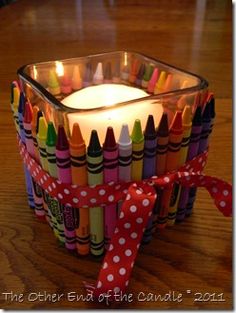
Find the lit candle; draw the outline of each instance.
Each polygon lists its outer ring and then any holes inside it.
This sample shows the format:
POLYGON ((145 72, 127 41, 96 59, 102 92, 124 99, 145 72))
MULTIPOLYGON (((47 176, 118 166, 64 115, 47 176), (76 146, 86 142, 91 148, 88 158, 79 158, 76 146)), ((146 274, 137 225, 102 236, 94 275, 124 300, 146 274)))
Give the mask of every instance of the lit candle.
POLYGON ((129 125, 129 129, 132 129, 135 119, 140 119, 144 129, 149 114, 154 115, 155 124, 158 125, 163 112, 162 104, 157 100, 145 100, 140 101, 140 99, 149 96, 146 92, 140 89, 124 85, 116 84, 102 84, 104 85, 91 86, 78 91, 63 99, 62 102, 67 107, 75 109, 84 110, 77 113, 68 113, 69 126, 71 131, 74 123, 78 121, 87 144, 90 136, 90 134, 92 129, 96 129, 102 143, 104 140, 106 130, 108 126, 112 126, 114 130, 116 138, 118 138, 122 124, 125 123, 129 125), (116 104, 137 99, 139 99, 135 102, 129 103, 122 105, 118 105, 116 104))

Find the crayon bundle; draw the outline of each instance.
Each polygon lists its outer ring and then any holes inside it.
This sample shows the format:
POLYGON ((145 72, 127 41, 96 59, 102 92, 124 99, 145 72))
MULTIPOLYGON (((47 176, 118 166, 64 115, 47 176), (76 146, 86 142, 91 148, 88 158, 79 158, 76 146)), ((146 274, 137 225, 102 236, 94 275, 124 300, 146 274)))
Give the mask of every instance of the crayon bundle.
MULTIPOLYGON (((106 54, 61 61, 40 63, 24 67, 19 70, 20 82, 14 81, 11 86, 11 106, 17 133, 29 154, 42 168, 48 175, 63 184, 78 187, 95 186, 105 184, 110 185, 137 182, 177 170, 188 161, 205 151, 208 147, 215 116, 213 95, 207 91, 207 82, 200 77, 174 68, 166 64, 136 53, 126 52, 116 52, 106 54), (69 108, 63 100, 90 87, 101 85, 126 85, 145 92, 136 103, 132 98, 128 100, 126 105, 133 105, 129 111, 129 124, 126 120, 125 106, 118 103, 118 111, 112 111, 116 106, 116 102, 98 108, 92 103, 83 107, 69 108), (98 125, 105 123, 102 119, 106 119, 106 125, 102 133, 98 125), (85 120, 91 116, 97 116, 97 120, 85 120)), ((89 207, 79 207, 80 198, 74 197, 70 203, 62 203, 63 195, 60 191, 55 198, 50 195, 50 185, 47 190, 40 187, 24 164, 24 170, 29 204, 38 218, 47 222, 58 241, 70 251, 74 251, 81 255, 101 256, 109 247, 112 236, 116 230, 116 223, 122 209, 122 200, 114 203, 111 195, 111 204, 98 205, 95 198, 91 198, 89 207)), ((171 189, 156 188, 157 199, 145 228, 142 239, 143 244, 149 243, 156 230, 182 221, 191 214, 196 194, 196 188, 187 188, 175 183, 171 189)), ((86 197, 86 191, 81 191, 80 197, 86 197)), ((69 190, 65 187, 63 193, 69 195, 69 190)), ((100 190, 100 195, 104 195, 106 190, 100 190)), ((108 93, 106 101, 113 96, 108 93)), ((125 227, 130 227, 128 222, 125 227)))
MULTIPOLYGON (((57 179, 62 183, 78 186, 93 186, 105 183, 140 181, 156 175, 158 176, 177 169, 185 163, 204 151, 208 146, 214 120, 214 99, 212 94, 209 95, 204 106, 197 106, 192 113, 190 105, 185 105, 182 111, 177 109, 172 120, 168 122, 168 114, 163 112, 159 124, 155 125, 153 116, 149 115, 145 125, 141 125, 141 121, 134 118, 133 128, 131 131, 127 124, 120 125, 120 136, 116 139, 112 127, 108 127, 105 137, 105 141, 101 142, 96 129, 92 130, 88 144, 85 143, 79 123, 74 123, 72 131, 68 137, 62 124, 56 127, 52 121, 47 121, 44 112, 40 110, 38 106, 33 106, 20 89, 18 82, 13 82, 11 89, 12 96, 11 103, 17 132, 31 157, 35 159, 49 175, 57 179)), ((46 220, 58 241, 70 251, 76 251, 80 255, 86 255, 90 253, 96 256, 102 255, 109 245, 119 214, 121 203, 102 206, 95 206, 96 199, 90 199, 91 207, 76 209, 69 205, 61 204, 62 195, 58 193, 58 199, 53 198, 44 190, 40 188, 25 168, 26 181, 29 203, 38 218, 46 220)), ((157 189, 157 200, 143 235, 142 243, 148 243, 157 229, 172 225, 175 221, 180 222, 190 214, 190 202, 192 207, 196 193, 196 189, 183 187, 175 183, 173 189, 165 190, 157 189)), ((157 75, 157 71, 150 69, 145 72, 145 83, 148 77, 153 77, 152 73, 157 75)), ((101 65, 99 65, 96 75, 96 83, 102 79, 100 73, 101 65)), ((132 75, 126 78, 134 82, 134 73, 139 73, 134 65, 132 75)), ((110 72, 110 66, 108 66, 106 76, 107 80, 110 72)))

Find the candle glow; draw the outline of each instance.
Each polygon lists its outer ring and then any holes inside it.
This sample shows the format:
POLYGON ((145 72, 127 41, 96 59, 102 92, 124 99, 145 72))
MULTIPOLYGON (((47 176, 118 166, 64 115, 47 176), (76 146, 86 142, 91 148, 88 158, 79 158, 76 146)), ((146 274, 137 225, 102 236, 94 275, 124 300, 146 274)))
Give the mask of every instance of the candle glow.
POLYGON ((146 92, 138 88, 117 84, 102 84, 104 85, 91 86, 76 92, 62 100, 62 103, 66 106, 75 109, 93 109, 100 108, 100 110, 95 110, 71 113, 68 113, 69 126, 71 132, 74 123, 78 122, 84 135, 84 140, 88 143, 90 135, 92 129, 97 129, 101 142, 103 142, 107 127, 112 126, 114 130, 117 140, 120 133, 121 127, 124 123, 128 124, 130 131, 132 130, 135 119, 140 119, 143 127, 144 128, 149 114, 153 114, 156 125, 158 125, 163 112, 162 104, 156 100, 147 100, 139 101, 118 106, 115 104, 142 98, 149 96, 146 92))

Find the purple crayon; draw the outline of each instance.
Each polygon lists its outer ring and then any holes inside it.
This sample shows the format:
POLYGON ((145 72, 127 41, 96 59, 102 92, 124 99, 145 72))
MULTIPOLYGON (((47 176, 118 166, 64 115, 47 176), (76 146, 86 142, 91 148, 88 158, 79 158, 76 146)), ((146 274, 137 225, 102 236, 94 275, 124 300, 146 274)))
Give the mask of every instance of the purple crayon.
MULTIPOLYGON (((214 101, 213 94, 210 94, 202 114, 202 130, 200 138, 198 154, 200 154, 204 152, 208 147, 209 143, 209 136, 211 132, 214 121, 215 114, 214 109, 214 101), (213 114, 212 116, 212 112, 214 112, 213 114)), ((196 196, 197 189, 195 187, 191 187, 189 192, 189 196, 186 209, 186 214, 187 216, 191 214, 196 196)))
MULTIPOLYGON (((103 162, 104 168, 104 183, 114 182, 118 182, 118 146, 115 140, 114 132, 112 127, 108 127, 107 130, 104 144, 103 145, 103 152, 104 160, 103 158, 104 164, 103 162)), ((105 207, 105 247, 108 248, 112 234, 113 234, 115 227, 117 215, 116 210, 116 204, 112 204, 105 207)))
MULTIPOLYGON (((58 134, 56 146, 56 159, 58 174, 58 178, 62 183, 66 183, 70 184, 72 183, 71 168, 71 160, 70 155, 69 144, 65 132, 63 125, 59 125, 58 130, 58 134)), ((75 214, 74 210, 71 206, 67 205, 63 205, 62 208, 64 224, 65 229, 64 230, 66 240, 65 245, 68 250, 76 250, 76 236, 75 227, 76 223, 75 218, 75 214)))
MULTIPOLYGON (((148 118, 145 129, 144 134, 144 148, 143 169, 143 178, 149 178, 155 175, 156 175, 156 156, 157 136, 157 132, 156 134, 154 119, 152 115, 149 115, 148 118)), ((154 216, 151 216, 148 221, 148 223, 144 232, 142 240, 142 243, 145 244, 151 241, 152 235, 152 230, 154 226, 153 217, 154 216)))
MULTIPOLYGON (((201 108, 200 106, 196 108, 192 122, 192 129, 191 133, 189 146, 187 158, 187 161, 192 160, 196 155, 197 157, 199 147, 200 139, 202 128, 202 123, 201 108)), ((187 205, 189 192, 190 188, 186 187, 187 188, 182 188, 179 200, 178 207, 178 214, 177 212, 178 218, 178 222, 181 222, 184 218, 186 214, 186 207, 187 205)))
MULTIPOLYGON (((35 151, 33 138, 32 133, 32 128, 31 124, 33 115, 32 108, 31 104, 28 102, 26 102, 25 107, 24 122, 23 122, 25 134, 25 141, 28 153, 33 157, 35 158, 35 151)), ((41 189, 32 178, 32 187, 33 195, 35 206, 35 212, 36 216, 40 219, 45 219, 45 213, 43 205, 42 191, 41 189)))
POLYGON ((135 85, 141 86, 143 78, 146 68, 144 63, 142 64, 141 65, 138 72, 135 83, 137 84, 135 85))
POLYGON ((132 142, 130 138, 128 126, 127 124, 123 124, 118 142, 119 150, 119 181, 123 182, 127 182, 131 180, 131 173, 132 153, 132 142))

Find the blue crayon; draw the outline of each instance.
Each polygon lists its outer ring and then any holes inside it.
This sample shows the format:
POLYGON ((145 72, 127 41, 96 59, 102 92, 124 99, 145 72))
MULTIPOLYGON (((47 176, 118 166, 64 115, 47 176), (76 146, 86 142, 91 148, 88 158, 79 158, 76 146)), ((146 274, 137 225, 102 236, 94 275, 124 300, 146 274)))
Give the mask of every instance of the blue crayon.
MULTIPOLYGON (((24 144, 26 143, 25 138, 25 134, 23 122, 24 116, 25 98, 23 93, 21 92, 20 94, 18 112, 18 117, 20 134, 19 134, 21 139, 24 144)), ((31 176, 25 164, 24 165, 24 169, 26 186, 28 199, 28 203, 30 207, 30 208, 34 209, 35 207, 35 205, 33 195, 33 190, 31 176)))
MULTIPOLYGON (((215 115, 214 106, 214 98, 210 94, 210 98, 207 102, 204 109, 202 116, 202 130, 201 134, 200 139, 198 154, 202 153, 208 148, 209 144, 209 137, 212 131, 212 129, 214 122, 215 115)), ((191 187, 189 192, 189 196, 186 209, 186 214, 187 216, 191 214, 195 200, 197 191, 197 188, 193 187, 191 187)))

